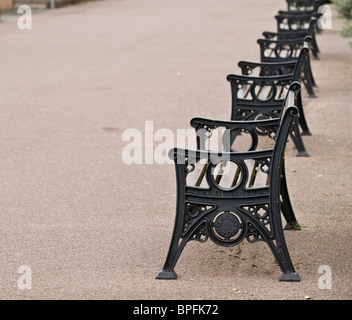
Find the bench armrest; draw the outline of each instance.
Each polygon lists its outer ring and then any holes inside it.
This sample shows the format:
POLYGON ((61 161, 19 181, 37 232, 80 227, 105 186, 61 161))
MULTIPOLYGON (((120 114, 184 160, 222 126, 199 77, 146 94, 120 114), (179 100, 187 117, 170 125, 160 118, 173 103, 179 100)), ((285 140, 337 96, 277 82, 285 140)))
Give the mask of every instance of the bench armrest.
MULTIPOLYGON (((245 132, 250 135, 247 137, 250 138, 250 143, 247 143, 248 151, 252 151, 257 149, 259 139, 258 132, 261 136, 266 135, 274 140, 277 129, 281 123, 279 118, 248 120, 216 120, 198 117, 191 119, 190 125, 196 130, 197 140, 197 148, 201 150, 205 150, 206 140, 211 138, 216 129, 220 128, 215 136, 215 143, 221 145, 216 145, 215 148, 219 150, 233 151, 232 146, 237 137, 240 137, 241 133, 245 132), (220 142, 221 137, 221 143, 220 142)), ((210 144, 212 150, 215 144, 210 144)))
POLYGON ((203 159, 205 159, 210 162, 217 163, 221 161, 233 161, 237 162, 242 161, 245 159, 253 159, 263 157, 269 157, 273 154, 273 149, 269 149, 256 151, 234 152, 228 152, 224 151, 220 152, 217 150, 194 150, 179 148, 173 148, 169 150, 168 155, 170 159, 175 161, 176 164, 185 165, 194 164, 203 159))
POLYGON ((293 74, 278 75, 268 76, 255 76, 245 75, 229 74, 227 77, 227 81, 231 82, 236 81, 242 82, 243 83, 247 83, 252 81, 257 82, 264 83, 283 82, 288 82, 292 80, 293 76, 293 74))
POLYGON ((234 129, 243 128, 244 126, 252 128, 257 127, 272 126, 279 125, 280 120, 277 118, 272 119, 254 120, 216 120, 207 118, 199 117, 195 117, 190 121, 190 125, 197 130, 203 128, 209 128, 209 130, 218 128, 219 127, 224 127, 231 130, 234 129))
POLYGON ((257 62, 243 61, 243 60, 238 62, 238 66, 241 70, 242 71, 242 75, 251 75, 254 69, 258 68, 260 71, 259 75, 266 75, 270 74, 272 75, 293 73, 296 63, 295 61, 273 62, 257 62))
POLYGON ((305 37, 307 33, 306 30, 295 30, 297 31, 290 30, 290 31, 270 32, 266 31, 262 33, 263 37, 266 39, 273 40, 288 39, 303 38, 305 37))
POLYGON ((259 44, 264 44, 268 45, 272 44, 283 45, 302 45, 304 42, 304 38, 302 37, 303 38, 291 39, 278 39, 280 40, 274 39, 276 40, 270 39, 258 39, 257 42, 259 44))
POLYGON ((312 11, 289 11, 279 10, 277 15, 275 15, 275 18, 290 18, 294 19, 299 18, 304 18, 309 19, 309 17, 311 17, 319 19, 323 14, 318 12, 312 11))
POLYGON ((262 33, 263 37, 266 39, 271 40, 271 39, 273 40, 278 38, 278 34, 280 33, 274 32, 270 32, 266 31, 262 33))

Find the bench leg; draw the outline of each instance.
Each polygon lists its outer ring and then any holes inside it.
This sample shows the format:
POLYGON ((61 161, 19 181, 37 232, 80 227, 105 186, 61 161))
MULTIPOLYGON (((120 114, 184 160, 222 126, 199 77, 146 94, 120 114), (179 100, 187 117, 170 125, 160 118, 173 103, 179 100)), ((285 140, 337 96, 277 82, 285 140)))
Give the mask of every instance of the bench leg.
POLYGON ((306 150, 303 142, 298 124, 298 123, 296 120, 293 125, 293 127, 291 131, 290 130, 290 135, 298 151, 297 157, 309 157, 309 155, 306 150))
POLYGON ((288 191, 286 179, 285 169, 283 163, 283 171, 281 176, 280 187, 280 192, 282 199, 281 206, 281 210, 285 219, 287 224, 284 228, 284 230, 301 230, 301 227, 297 221, 291 203, 288 191))
POLYGON ((310 65, 308 62, 308 60, 306 60, 304 67, 303 74, 304 72, 304 77, 302 80, 307 91, 309 95, 309 98, 315 98, 317 97, 315 93, 313 88, 314 84, 313 81, 314 81, 312 77, 313 77, 310 69, 310 65))
POLYGON ((171 245, 164 265, 162 269, 158 274, 156 278, 156 279, 163 280, 174 280, 178 278, 177 274, 174 270, 174 268, 181 253, 183 249, 184 248, 179 248, 175 243, 176 238, 172 238, 171 245))
POLYGON ((176 218, 172 237, 170 246, 165 263, 162 269, 157 276, 156 279, 165 280, 172 280, 177 279, 177 275, 174 270, 174 268, 183 249, 186 243, 185 239, 179 244, 179 240, 181 237, 182 224, 181 213, 177 211, 176 218))
POLYGON ((317 42, 315 34, 313 34, 313 42, 312 42, 314 45, 314 47, 317 53, 320 53, 320 50, 318 45, 317 42))
POLYGON ((309 67, 308 67, 311 83, 312 81, 312 86, 315 87, 317 87, 317 85, 313 76, 311 64, 310 60, 310 56, 308 56, 307 63, 309 67))
POLYGON ((300 90, 297 95, 297 107, 299 111, 299 124, 302 130, 301 135, 306 135, 310 136, 312 135, 308 127, 305 117, 303 109, 302 97, 301 92, 300 90))
POLYGON ((269 246, 282 272, 282 274, 279 281, 294 282, 300 282, 300 277, 296 272, 292 263, 283 234, 283 229, 279 229, 277 224, 276 227, 274 225, 275 235, 275 239, 265 239, 266 242, 269 246))
POLYGON ((312 45, 312 51, 311 51, 315 60, 319 60, 320 58, 319 59, 319 54, 320 50, 319 50, 316 39, 315 34, 313 34, 312 45))
POLYGON ((266 241, 268 244, 280 268, 283 273, 279 280, 279 281, 292 282, 300 282, 300 277, 296 272, 292 263, 288 250, 284 236, 282 227, 279 218, 281 220, 280 213, 273 209, 273 224, 272 224, 274 232, 275 238, 266 241))
POLYGON ((208 213, 212 209, 205 209, 199 217, 195 217, 191 228, 186 231, 184 230, 185 208, 184 203, 179 203, 176 214, 175 223, 172 237, 171 242, 165 263, 162 269, 157 276, 156 279, 166 280, 170 280, 177 279, 177 275, 174 270, 174 268, 186 244, 191 240, 195 240, 202 243, 206 242, 208 238, 206 226, 202 217, 208 213))
POLYGON ((279 281, 288 282, 300 282, 300 278, 298 274, 295 272, 289 272, 285 273, 285 271, 280 278, 279 281))
POLYGON ((174 280, 178 278, 178 277, 174 270, 168 271, 164 269, 162 269, 157 276, 156 279, 161 280, 174 280))

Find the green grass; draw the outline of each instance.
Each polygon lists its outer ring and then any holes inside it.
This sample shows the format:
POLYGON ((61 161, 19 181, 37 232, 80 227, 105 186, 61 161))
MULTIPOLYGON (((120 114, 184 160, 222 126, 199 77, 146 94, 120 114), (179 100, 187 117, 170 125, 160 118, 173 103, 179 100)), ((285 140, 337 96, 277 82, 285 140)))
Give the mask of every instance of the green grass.
POLYGON ((352 37, 352 20, 348 20, 345 27, 343 28, 342 33, 341 31, 342 36, 350 38, 352 37))
POLYGON ((346 25, 341 32, 341 35, 345 37, 351 38, 352 36, 352 0, 334 0, 334 5, 337 11, 347 20, 346 25))
POLYGON ((338 12, 343 15, 346 19, 351 20, 352 20, 352 0, 334 0, 335 7, 338 12))

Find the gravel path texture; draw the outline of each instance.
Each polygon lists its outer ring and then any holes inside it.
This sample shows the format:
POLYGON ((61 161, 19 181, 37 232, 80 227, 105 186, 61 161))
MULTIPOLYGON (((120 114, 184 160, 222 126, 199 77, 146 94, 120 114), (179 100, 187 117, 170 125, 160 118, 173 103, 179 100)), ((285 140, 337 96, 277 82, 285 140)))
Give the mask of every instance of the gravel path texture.
MULTIPOLYGON (((339 34, 343 21, 333 12, 332 28, 318 35, 317 40, 321 51, 320 60, 312 60, 312 67, 317 84, 317 99, 310 99, 304 90, 303 99, 306 116, 312 135, 303 137, 310 158, 297 158, 292 144, 288 144, 286 155, 287 178, 292 202, 302 230, 284 232, 293 263, 301 278, 299 283, 279 283, 281 273, 266 243, 249 244, 245 241, 233 248, 222 248, 209 241, 203 244, 192 242, 187 245, 175 269, 180 278, 174 281, 162 281, 154 279, 162 267, 168 250, 174 221, 176 202, 176 183, 174 166, 170 164, 126 164, 122 153, 128 142, 122 140, 126 130, 135 129, 144 134, 146 126, 152 124, 154 130, 167 129, 174 133, 179 129, 188 129, 190 119, 197 116, 229 120, 231 103, 230 88, 226 75, 240 72, 236 64, 240 60, 259 61, 259 47, 256 42, 264 31, 275 31, 276 23, 274 17, 278 10, 285 9, 285 0, 246 1, 220 0, 104 0, 33 13, 31 30, 20 30, 17 26, 19 15, 5 15, 0 25, 0 59, 1 63, 0 128, 1 145, 0 198, 1 221, 0 228, 0 299, 224 299, 228 300, 269 299, 315 300, 352 298, 352 195, 351 103, 352 99, 352 50, 339 34), (331 288, 320 284, 327 269, 331 271, 331 288)), ((157 148, 161 142, 155 141, 153 145, 143 143, 143 156, 147 148, 157 148)))

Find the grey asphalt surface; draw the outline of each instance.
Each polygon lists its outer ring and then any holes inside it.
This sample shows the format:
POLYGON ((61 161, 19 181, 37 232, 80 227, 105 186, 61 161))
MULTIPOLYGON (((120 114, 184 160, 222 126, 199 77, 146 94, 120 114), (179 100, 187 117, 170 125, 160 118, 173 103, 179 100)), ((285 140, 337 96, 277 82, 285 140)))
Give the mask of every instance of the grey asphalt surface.
POLYGON ((230 87, 225 77, 230 73, 239 73, 236 63, 240 60, 259 61, 259 47, 256 41, 263 31, 274 31, 276 27, 274 17, 278 10, 285 9, 285 1, 181 0, 104 0, 34 13, 32 30, 18 30, 16 15, 6 16, 0 25, 1 96, 0 105, 1 168, 0 173, 0 299, 277 299, 352 299, 352 260, 351 141, 352 51, 338 33, 343 23, 334 13, 333 28, 317 36, 322 58, 311 63, 318 86, 316 99, 309 99, 303 94, 306 117, 313 135, 304 139, 310 158, 297 158, 292 145, 288 145, 286 158, 289 188, 295 211, 303 230, 285 233, 292 260, 301 278, 300 283, 283 283, 278 281, 281 273, 268 247, 263 243, 250 244, 245 241, 235 248, 221 248, 209 241, 203 244, 192 242, 187 245, 176 267, 180 279, 173 281, 159 281, 154 279, 162 267, 167 253, 174 221, 176 198, 174 165, 143 164, 126 166, 121 153, 128 143, 122 140, 123 133, 132 127, 144 133, 145 121, 153 121, 154 132, 165 127, 175 133, 179 129, 188 129, 190 118, 197 116, 228 120, 230 116, 230 87), (332 289, 321 289, 318 285, 321 265, 330 266, 332 274, 332 289), (18 267, 29 266, 32 272, 31 289, 20 289, 18 267))

